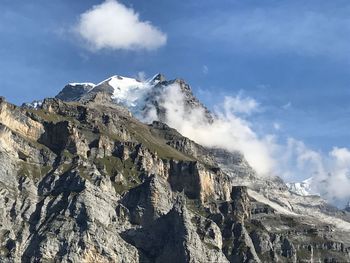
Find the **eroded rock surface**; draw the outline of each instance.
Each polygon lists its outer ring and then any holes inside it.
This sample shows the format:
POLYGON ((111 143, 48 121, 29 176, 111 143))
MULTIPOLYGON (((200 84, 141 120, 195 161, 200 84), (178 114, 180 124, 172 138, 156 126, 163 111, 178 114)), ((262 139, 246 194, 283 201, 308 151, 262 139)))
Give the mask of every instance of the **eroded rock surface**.
MULTIPOLYGON (((349 262, 350 222, 347 212, 330 209, 321 199, 314 197, 306 198, 290 193, 284 183, 276 178, 259 179, 240 153, 227 153, 220 149, 207 149, 184 137, 175 130, 160 122, 146 125, 134 119, 128 111, 108 100, 108 87, 77 101, 79 97, 93 87, 85 86, 73 92, 72 87, 66 87, 61 96, 68 96, 70 102, 64 102, 58 99, 46 99, 38 108, 18 107, 0 99, 0 262, 7 262, 342 262, 349 262)), ((179 81, 185 91, 189 88, 179 81)))

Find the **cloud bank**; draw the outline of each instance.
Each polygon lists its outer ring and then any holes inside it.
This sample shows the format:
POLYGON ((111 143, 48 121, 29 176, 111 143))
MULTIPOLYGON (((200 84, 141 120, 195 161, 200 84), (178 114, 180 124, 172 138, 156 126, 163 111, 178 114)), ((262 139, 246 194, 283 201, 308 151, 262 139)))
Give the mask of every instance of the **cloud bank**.
POLYGON ((330 151, 327 158, 324 162, 328 173, 319 174, 316 178, 317 182, 316 187, 318 188, 315 190, 319 192, 329 200, 335 202, 339 200, 344 200, 346 201, 350 199, 350 191, 349 193, 350 185, 350 151, 346 148, 342 148, 334 147, 332 151, 330 151))
POLYGON ((138 50, 142 49, 149 50, 154 50, 166 44, 167 39, 167 35, 154 26, 148 21, 141 21, 138 13, 133 10, 114 0, 107 0, 99 5, 94 6, 89 10, 80 15, 79 20, 74 30, 83 40, 87 42, 88 47, 93 50, 109 49, 116 50, 138 50))
MULTIPOLYGON (((289 137, 285 143, 277 142, 277 134, 267 134, 260 137, 254 130, 254 125, 247 120, 247 116, 259 110, 259 103, 251 97, 244 97, 240 94, 232 97, 225 97, 223 102, 215 108, 216 119, 210 124, 203 109, 197 108, 189 110, 186 106, 186 100, 178 83, 167 87, 158 100, 166 110, 165 122, 169 125, 177 129, 180 133, 204 146, 211 147, 219 147, 231 151, 238 151, 242 152, 250 165, 262 176, 279 176, 287 181, 300 180, 313 176, 312 192, 320 194, 324 198, 333 203, 346 202, 350 197, 350 150, 346 148, 334 148, 326 154, 309 149, 303 142, 289 137)), ((156 110, 150 109, 146 121, 157 119, 156 110)))
MULTIPOLYGON (((233 97, 226 97, 223 104, 215 108, 215 115, 218 117, 210 124, 203 109, 197 108, 189 110, 186 106, 185 98, 178 84, 173 84, 166 89, 159 99, 161 106, 166 109, 166 123, 170 126, 176 128, 180 133, 202 145, 209 147, 218 147, 226 149, 230 151, 240 151, 244 153, 245 157, 258 173, 262 175, 268 175, 275 165, 274 161, 271 157, 270 149, 267 145, 271 144, 272 138, 268 136, 260 139, 252 129, 249 122, 235 114, 250 114, 258 109, 258 104, 253 98, 244 98, 240 95, 233 97)), ((157 119, 155 110, 148 110, 148 116, 143 120, 148 121, 157 119)))
POLYGON ((325 154, 310 149, 302 142, 290 138, 288 141, 287 147, 285 147, 286 151, 283 162, 280 168, 284 178, 293 178, 294 173, 302 174, 307 177, 312 176, 312 182, 311 189, 313 193, 317 193, 330 202, 336 204, 345 204, 350 198, 350 150, 346 148, 342 148, 334 147, 329 153, 325 154))

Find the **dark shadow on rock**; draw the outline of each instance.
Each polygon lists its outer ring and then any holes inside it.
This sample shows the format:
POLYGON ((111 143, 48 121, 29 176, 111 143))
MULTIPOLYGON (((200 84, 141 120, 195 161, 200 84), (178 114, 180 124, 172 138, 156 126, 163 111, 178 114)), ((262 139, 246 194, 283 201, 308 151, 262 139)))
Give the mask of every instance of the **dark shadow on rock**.
POLYGON ((173 209, 167 214, 157 219, 149 226, 137 229, 128 230, 122 233, 121 236, 124 240, 137 248, 140 253, 140 262, 164 262, 175 263, 188 262, 188 255, 186 247, 186 236, 188 234, 182 208, 175 205, 173 209))

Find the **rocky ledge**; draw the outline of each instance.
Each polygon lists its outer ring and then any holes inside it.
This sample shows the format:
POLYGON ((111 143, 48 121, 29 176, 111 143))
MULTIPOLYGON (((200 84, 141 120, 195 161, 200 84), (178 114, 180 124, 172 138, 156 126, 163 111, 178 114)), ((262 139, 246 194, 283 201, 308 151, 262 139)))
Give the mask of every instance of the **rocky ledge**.
POLYGON ((125 109, 106 100, 103 94, 96 94, 82 101, 64 102, 58 99, 46 99, 38 108, 18 107, 0 99, 0 262, 348 262, 350 242, 347 211, 342 215, 321 213, 321 208, 325 210, 322 201, 316 200, 317 205, 311 206, 309 201, 289 193, 283 182, 273 179, 258 179, 241 154, 232 154, 219 149, 207 149, 184 137, 175 130, 160 122, 147 125, 138 121, 125 109), (323 216, 310 216, 306 211, 315 214, 323 216), (272 196, 266 194, 268 188, 272 196))

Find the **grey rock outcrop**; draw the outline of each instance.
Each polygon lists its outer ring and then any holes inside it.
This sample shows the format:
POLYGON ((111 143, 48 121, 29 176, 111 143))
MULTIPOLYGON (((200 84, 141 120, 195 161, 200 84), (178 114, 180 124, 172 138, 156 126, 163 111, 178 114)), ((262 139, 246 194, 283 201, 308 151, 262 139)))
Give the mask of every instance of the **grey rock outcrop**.
MULTIPOLYGON (((230 153, 220 149, 207 149, 183 136, 175 130, 160 122, 149 125, 143 124, 133 117, 128 110, 114 103, 106 89, 84 96, 76 100, 79 93, 70 95, 68 87, 65 93, 69 102, 58 99, 45 99, 37 108, 18 107, 0 99, 0 262, 312 262, 349 262, 350 232, 350 220, 346 212, 331 209, 318 197, 303 197, 292 194, 279 178, 259 178, 240 153, 230 153)), ((167 81, 159 76, 154 85, 167 81)), ((194 106, 199 103, 188 97, 194 106)))

